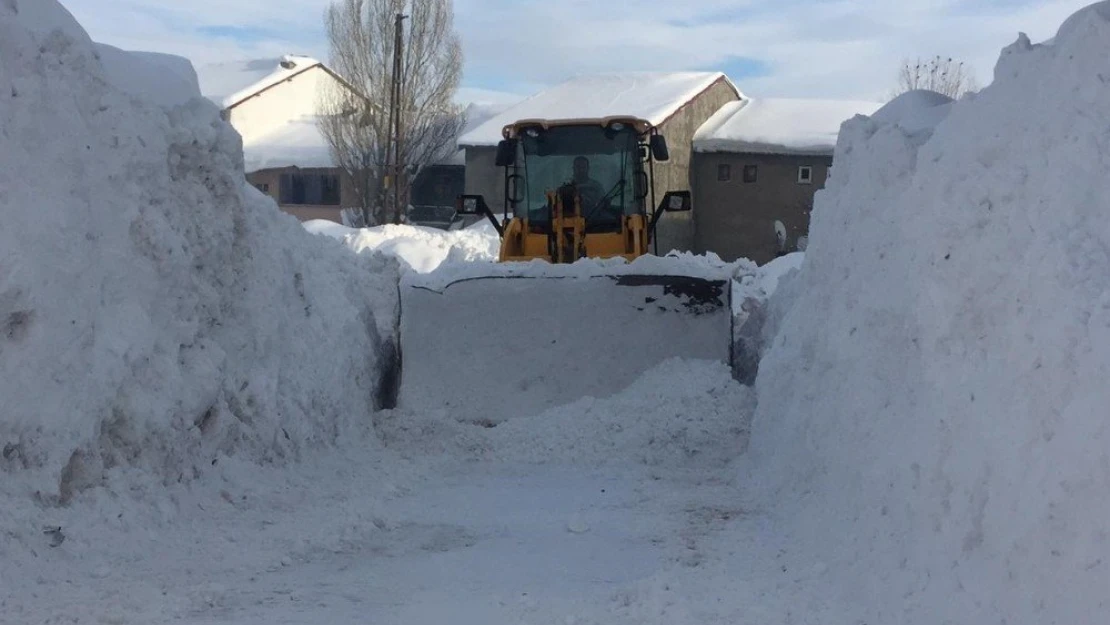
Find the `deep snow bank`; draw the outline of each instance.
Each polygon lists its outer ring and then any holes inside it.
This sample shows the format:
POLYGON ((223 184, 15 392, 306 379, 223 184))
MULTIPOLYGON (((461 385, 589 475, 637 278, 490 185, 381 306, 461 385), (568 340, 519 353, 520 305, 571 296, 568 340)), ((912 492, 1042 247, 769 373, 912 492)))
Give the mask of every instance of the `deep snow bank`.
POLYGON ((0 3, 0 344, 0 469, 20 478, 4 477, 3 490, 16 497, 31 491, 63 499, 104 481, 114 467, 134 466, 168 480, 189 479, 223 453, 238 453, 262 462, 294 456, 307 446, 331 441, 369 414, 390 392, 383 375, 395 325, 397 264, 380 258, 360 257, 309 234, 244 182, 239 137, 195 90, 195 74, 163 56, 133 55, 93 44, 56 0, 8 0, 0 3))
POLYGON ((1079 12, 1062 27, 1052 45, 1032 45, 1024 35, 1002 52, 991 87, 957 103, 910 93, 869 119, 859 117, 844 124, 837 149, 835 174, 817 201, 803 270, 780 294, 794 301, 761 368, 750 454, 743 467, 799 543, 832 573, 814 583, 837 584, 858 611, 851 623, 1093 623, 1106 621, 1106 589, 1110 587, 1110 446, 1107 441, 1110 360, 1110 220, 1110 3, 1102 2, 1079 12))

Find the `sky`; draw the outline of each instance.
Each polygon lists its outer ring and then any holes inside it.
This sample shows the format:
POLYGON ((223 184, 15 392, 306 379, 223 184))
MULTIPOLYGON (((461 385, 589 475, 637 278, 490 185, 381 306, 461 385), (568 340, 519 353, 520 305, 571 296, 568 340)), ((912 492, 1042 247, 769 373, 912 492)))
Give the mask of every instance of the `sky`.
MULTIPOLYGON (((896 85, 898 68, 905 59, 938 55, 965 60, 972 68, 980 86, 990 83, 1000 50, 1024 31, 1034 42, 1050 38, 1065 18, 1093 0, 454 0, 455 24, 462 40, 465 63, 463 86, 472 100, 495 100, 505 93, 523 96, 580 73, 632 71, 716 70, 725 72, 748 97, 798 97, 885 100, 896 85)), ((276 58, 288 52, 328 59, 322 14, 331 0, 61 0, 95 40, 125 49, 165 52, 187 57, 199 68, 226 61, 276 58)))

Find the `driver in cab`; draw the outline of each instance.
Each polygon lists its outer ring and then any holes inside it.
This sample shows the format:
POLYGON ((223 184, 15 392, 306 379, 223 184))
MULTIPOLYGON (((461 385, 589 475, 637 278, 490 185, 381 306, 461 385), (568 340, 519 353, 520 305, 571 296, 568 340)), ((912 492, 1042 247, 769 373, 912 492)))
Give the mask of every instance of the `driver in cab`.
POLYGON ((600 183, 590 177, 589 173, 590 165, 589 160, 584 156, 577 156, 573 162, 573 177, 572 181, 578 191, 583 211, 587 212, 594 208, 606 193, 600 183))

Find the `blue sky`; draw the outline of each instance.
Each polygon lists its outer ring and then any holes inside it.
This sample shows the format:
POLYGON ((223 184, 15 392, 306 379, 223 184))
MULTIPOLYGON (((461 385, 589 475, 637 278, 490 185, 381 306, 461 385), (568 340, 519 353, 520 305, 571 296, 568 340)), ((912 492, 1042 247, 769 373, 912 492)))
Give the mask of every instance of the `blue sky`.
MULTIPOLYGON (((940 54, 964 59, 972 66, 981 85, 988 83, 1000 49, 1024 31, 1035 41, 1051 37, 1063 19, 1092 0, 455 0, 456 27, 462 38, 466 64, 464 87, 525 95, 571 75, 600 71, 713 69, 726 72, 747 95, 829 98, 883 99, 894 86, 898 65, 903 59, 940 54)), ((328 57, 322 22, 325 0, 61 0, 96 40, 123 48, 167 52, 188 57, 199 67, 225 61, 272 58, 288 53, 328 57)))

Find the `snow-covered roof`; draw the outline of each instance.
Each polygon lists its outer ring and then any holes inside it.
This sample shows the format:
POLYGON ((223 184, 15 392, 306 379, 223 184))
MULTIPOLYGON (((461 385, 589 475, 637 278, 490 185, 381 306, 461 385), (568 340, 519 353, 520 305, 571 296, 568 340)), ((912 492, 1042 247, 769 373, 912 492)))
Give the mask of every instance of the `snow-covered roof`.
POLYGON ((277 126, 270 132, 252 141, 243 143, 244 169, 249 172, 262 169, 293 166, 300 167, 333 167, 334 163, 331 158, 328 143, 318 129, 316 116, 305 116, 277 126))
POLYGON ((589 75, 571 79, 530 97, 496 115, 486 122, 461 136, 458 143, 462 147, 496 145, 502 138, 502 128, 521 119, 594 119, 612 116, 629 116, 641 118, 657 125, 662 123, 687 103, 719 80, 725 80, 739 95, 739 90, 720 72, 632 72, 589 75))
MULTIPOLYGON (((508 108, 509 104, 484 102, 472 102, 466 105, 464 113, 466 120, 460 134, 460 138, 488 121, 508 108)), ((440 164, 465 165, 465 149, 459 148, 440 164)))
MULTIPOLYGON (((326 140, 319 131, 315 116, 305 116, 279 125, 263 136, 253 140, 244 142, 244 165, 247 172, 261 169, 292 166, 303 167, 334 167, 326 140)), ((492 104, 470 104, 465 111, 467 119, 463 132, 476 127, 506 107, 492 104)), ((465 165, 465 152, 458 149, 439 164, 465 165)))
POLYGON ((807 99, 770 99, 750 99, 727 103, 698 129, 693 140, 694 151, 703 152, 738 152, 780 154, 831 154, 835 147, 841 123, 859 114, 869 115, 881 107, 882 103, 866 101, 807 99))
POLYGON ((260 59, 237 61, 202 66, 197 70, 203 95, 224 108, 228 108, 282 81, 314 67, 324 65, 318 60, 309 56, 287 54, 280 58, 260 59))

